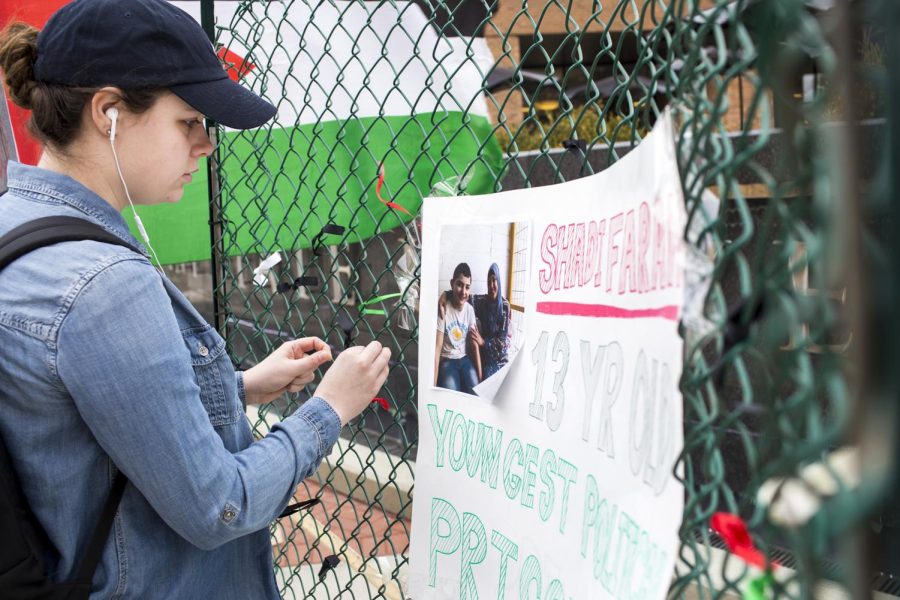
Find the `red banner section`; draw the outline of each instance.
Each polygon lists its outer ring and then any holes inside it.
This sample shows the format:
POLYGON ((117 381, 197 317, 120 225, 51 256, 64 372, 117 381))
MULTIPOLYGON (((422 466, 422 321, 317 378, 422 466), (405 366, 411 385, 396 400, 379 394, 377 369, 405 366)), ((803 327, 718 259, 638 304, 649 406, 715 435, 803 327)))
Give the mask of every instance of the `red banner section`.
MULTIPOLYGON (((40 29, 51 15, 60 7, 66 4, 66 0, 6 0, 0 3, 0 21, 4 26, 13 21, 23 21, 40 29)), ((12 131, 15 142, 16 154, 12 157, 23 163, 36 164, 40 156, 41 150, 40 144, 28 133, 26 124, 31 112, 14 105, 9 98, 5 88, 3 99, 7 106, 12 131)))

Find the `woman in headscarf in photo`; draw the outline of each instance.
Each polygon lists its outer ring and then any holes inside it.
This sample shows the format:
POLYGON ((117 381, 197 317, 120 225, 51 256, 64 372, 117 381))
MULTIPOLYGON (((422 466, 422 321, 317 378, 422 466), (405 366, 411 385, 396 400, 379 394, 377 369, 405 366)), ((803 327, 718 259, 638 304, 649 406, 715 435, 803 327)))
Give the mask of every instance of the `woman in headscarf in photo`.
POLYGON ((508 354, 510 342, 509 326, 510 322, 510 306, 508 301, 503 297, 501 288, 499 266, 494 262, 489 269, 487 277, 487 294, 470 296, 470 300, 473 304, 477 321, 477 328, 471 332, 471 336, 479 348, 481 366, 480 381, 485 380, 501 369, 509 360, 508 354))

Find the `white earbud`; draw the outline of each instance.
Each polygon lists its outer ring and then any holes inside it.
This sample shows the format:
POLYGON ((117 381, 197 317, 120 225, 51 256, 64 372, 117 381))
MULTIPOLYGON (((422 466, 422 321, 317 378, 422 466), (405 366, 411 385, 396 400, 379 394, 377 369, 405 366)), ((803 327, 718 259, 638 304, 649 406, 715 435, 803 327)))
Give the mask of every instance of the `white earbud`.
POLYGON ((110 107, 105 113, 107 117, 111 119, 111 125, 109 134, 111 142, 115 142, 117 124, 118 114, 118 109, 114 107, 110 107))

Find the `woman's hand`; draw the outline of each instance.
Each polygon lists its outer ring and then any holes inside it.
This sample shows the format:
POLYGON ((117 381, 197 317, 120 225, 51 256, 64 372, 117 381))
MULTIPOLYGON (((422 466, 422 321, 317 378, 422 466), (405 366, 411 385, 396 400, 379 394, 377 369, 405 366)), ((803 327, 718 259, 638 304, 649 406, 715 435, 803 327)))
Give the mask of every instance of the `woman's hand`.
POLYGON ((484 340, 480 334, 477 327, 471 327, 469 331, 469 335, 472 341, 480 347, 484 345, 484 340))
POLYGON ((331 360, 331 351, 328 345, 318 337, 308 337, 284 343, 261 362, 245 372, 243 377, 247 404, 262 404, 270 402, 285 392, 297 392, 307 384, 313 381, 316 369, 325 362, 331 360))
POLYGON ((439 295, 438 306, 438 318, 439 320, 444 318, 446 310, 446 305, 448 301, 447 292, 443 292, 439 295))
POLYGON ((328 370, 316 390, 316 395, 322 398, 334 409, 343 425, 357 415, 368 406, 383 384, 389 373, 390 348, 384 347, 376 340, 365 346, 354 346, 341 351, 334 363, 328 370))

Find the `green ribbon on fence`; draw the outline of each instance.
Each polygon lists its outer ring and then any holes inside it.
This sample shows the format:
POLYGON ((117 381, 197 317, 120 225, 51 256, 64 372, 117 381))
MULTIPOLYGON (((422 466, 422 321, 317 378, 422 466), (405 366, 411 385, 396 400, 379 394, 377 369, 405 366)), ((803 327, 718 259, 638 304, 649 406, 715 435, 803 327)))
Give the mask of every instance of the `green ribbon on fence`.
POLYGON ((373 304, 392 298, 398 297, 402 295, 402 294, 398 292, 374 297, 360 304, 360 314, 386 315, 386 311, 382 309, 375 309, 367 308, 368 305, 373 304))
POLYGON ((743 595, 743 600, 768 600, 767 589, 771 586, 774 581, 774 577, 772 571, 768 571, 764 574, 751 580, 743 595))

